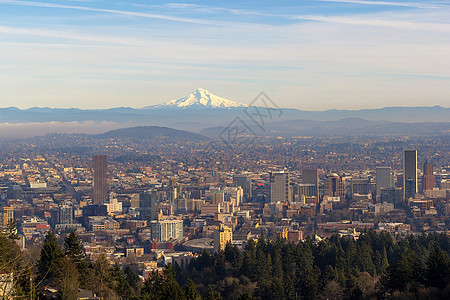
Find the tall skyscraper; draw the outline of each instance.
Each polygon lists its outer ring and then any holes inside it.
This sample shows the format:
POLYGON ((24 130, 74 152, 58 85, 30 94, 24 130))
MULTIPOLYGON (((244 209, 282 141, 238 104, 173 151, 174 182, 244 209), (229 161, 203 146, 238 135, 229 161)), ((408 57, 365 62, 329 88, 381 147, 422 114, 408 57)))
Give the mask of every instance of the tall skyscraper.
POLYGON ((240 206, 243 198, 243 189, 240 187, 224 187, 223 190, 225 194, 225 201, 229 201, 233 203, 235 207, 236 206, 240 206))
POLYGON ((431 190, 436 186, 435 176, 433 174, 433 164, 429 163, 426 160, 425 163, 423 164, 423 168, 422 187, 422 191, 431 190))
POLYGON ((94 181, 94 204, 100 204, 104 203, 107 199, 108 195, 107 194, 107 159, 105 155, 93 155, 94 181))
POLYGON ((314 185, 315 187, 315 192, 314 196, 318 196, 318 189, 319 181, 318 170, 316 169, 305 169, 303 170, 302 171, 302 184, 305 185, 314 185))
POLYGON ((140 217, 142 220, 146 220, 149 222, 157 219, 157 195, 156 191, 152 190, 147 190, 147 191, 140 193, 139 197, 140 217))
POLYGON ((324 196, 335 197, 344 197, 345 195, 345 186, 341 178, 337 174, 333 173, 334 174, 329 175, 324 185, 324 196))
POLYGON ((270 189, 271 203, 281 202, 285 202, 287 203, 291 202, 292 192, 291 194, 290 180, 290 176, 289 172, 285 171, 275 172, 270 173, 270 189))
POLYGON ((411 197, 415 197, 417 190, 417 150, 404 150, 403 161, 403 193, 405 200, 411 197))
POLYGON ((243 190, 243 196, 246 201, 247 201, 252 198, 252 184, 250 176, 244 175, 234 175, 233 178, 233 186, 236 187, 240 186, 243 190))
POLYGON ((391 167, 376 167, 376 190, 377 198, 379 198, 381 194, 381 188, 389 188, 394 186, 393 174, 392 173, 391 167))

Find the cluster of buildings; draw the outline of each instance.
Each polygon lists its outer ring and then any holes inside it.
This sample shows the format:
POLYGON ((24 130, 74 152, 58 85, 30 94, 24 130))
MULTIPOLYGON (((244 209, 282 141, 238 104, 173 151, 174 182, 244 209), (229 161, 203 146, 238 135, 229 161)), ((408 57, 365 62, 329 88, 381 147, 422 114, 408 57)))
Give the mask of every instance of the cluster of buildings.
POLYGON ((268 163, 266 171, 207 170, 178 163, 177 170, 170 170, 162 163, 155 165, 135 164, 131 166, 117 161, 109 161, 105 155, 95 155, 88 164, 81 164, 79 159, 71 158, 72 165, 60 158, 39 156, 17 160, 14 165, 2 165, 0 170, 1 222, 6 227, 11 221, 17 224, 23 247, 40 242, 47 231, 53 230, 62 236, 75 230, 82 241, 87 255, 93 259, 103 252, 108 258, 121 264, 135 264, 144 277, 170 262, 185 268, 191 259, 206 249, 211 252, 223 251, 228 243, 243 248, 248 241, 263 236, 270 239, 283 239, 296 244, 307 236, 319 239, 335 234, 356 238, 366 229, 383 230, 402 235, 411 234, 425 230, 448 232, 450 208, 450 174, 443 167, 436 171, 432 164, 425 160, 420 171, 417 159, 417 150, 404 150, 402 168, 397 170, 389 166, 377 166, 374 170, 336 171, 306 168, 299 171, 268 163))

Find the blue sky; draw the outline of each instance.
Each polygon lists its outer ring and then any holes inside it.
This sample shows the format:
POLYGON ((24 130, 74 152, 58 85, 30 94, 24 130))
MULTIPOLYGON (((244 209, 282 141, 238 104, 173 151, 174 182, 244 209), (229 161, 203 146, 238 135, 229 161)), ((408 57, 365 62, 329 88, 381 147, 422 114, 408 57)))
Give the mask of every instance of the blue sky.
POLYGON ((16 106, 22 108, 37 106, 60 107, 103 108, 123 106, 142 107, 181 98, 200 86, 220 96, 247 104, 261 91, 265 91, 282 107, 292 107, 309 110, 374 108, 388 106, 450 106, 450 1, 367 1, 363 0, 291 1, 113 1, 80 0, 76 1, 28 1, 0 0, 0 107, 16 106))

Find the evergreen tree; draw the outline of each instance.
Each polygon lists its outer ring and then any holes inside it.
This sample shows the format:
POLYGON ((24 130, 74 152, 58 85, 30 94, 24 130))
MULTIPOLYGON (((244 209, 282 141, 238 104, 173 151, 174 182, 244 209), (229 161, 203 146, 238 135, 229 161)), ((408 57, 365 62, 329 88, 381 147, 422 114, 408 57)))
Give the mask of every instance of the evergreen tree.
POLYGON ((47 279, 52 279, 56 277, 56 267, 60 261, 63 256, 63 252, 57 240, 56 236, 53 231, 49 231, 46 235, 42 249, 40 258, 38 266, 38 276, 40 280, 47 279))
POLYGON ((431 252, 427 260, 426 265, 426 282, 428 286, 438 287, 442 289, 448 284, 450 283, 450 261, 448 255, 442 251, 439 247, 435 247, 431 252))
POLYGON ((78 281, 79 275, 76 266, 71 257, 66 256, 60 259, 60 263, 56 267, 56 284, 58 289, 58 293, 61 299, 74 300, 78 299, 79 279, 78 281))
POLYGON ((185 299, 184 291, 183 290, 175 279, 175 274, 170 263, 164 270, 162 276, 157 272, 153 272, 149 279, 145 281, 144 286, 142 290, 142 295, 144 299, 152 299, 156 300, 171 299, 178 299, 182 300, 185 299))
POLYGON ((211 286, 209 286, 207 293, 204 298, 204 300, 221 300, 223 299, 221 295, 218 291, 214 290, 215 289, 211 286))
POLYGON ((184 290, 184 295, 185 293, 186 300, 201 300, 201 296, 196 287, 194 283, 191 278, 188 278, 184 290))
POLYGON ((81 243, 78 239, 78 237, 75 232, 72 231, 65 239, 64 242, 64 254, 71 257, 73 261, 77 266, 83 262, 85 258, 85 254, 82 247, 81 243))
POLYGON ((132 296, 132 291, 130 286, 124 274, 118 264, 115 264, 111 271, 113 287, 116 294, 122 299, 130 299, 132 296))
POLYGON ((214 270, 219 279, 223 279, 226 275, 226 271, 225 256, 224 251, 220 251, 216 254, 214 262, 214 270))
POLYGON ((89 278, 90 288, 97 294, 101 297, 106 298, 104 299, 116 298, 117 296, 113 289, 114 287, 112 279, 113 279, 112 274, 112 269, 110 264, 103 253, 97 259, 93 265, 93 268, 91 274, 91 278, 89 278))
POLYGON ((136 292, 138 292, 139 288, 138 284, 140 281, 139 275, 134 271, 132 270, 130 266, 127 266, 124 271, 126 279, 128 283, 135 291, 136 292))

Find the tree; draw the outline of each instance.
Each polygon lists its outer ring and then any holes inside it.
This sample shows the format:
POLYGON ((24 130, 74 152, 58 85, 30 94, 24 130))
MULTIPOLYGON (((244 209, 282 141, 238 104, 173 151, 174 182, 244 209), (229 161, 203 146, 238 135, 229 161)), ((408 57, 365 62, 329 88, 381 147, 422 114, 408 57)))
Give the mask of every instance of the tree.
POLYGON ((361 272, 358 276, 357 280, 360 288, 365 296, 369 296, 375 292, 375 285, 374 278, 367 272, 361 272))
POLYGON ((450 281, 450 261, 448 255, 444 252, 438 247, 435 247, 431 252, 426 262, 426 281, 427 285, 440 288, 444 288, 450 281))
POLYGON ((49 231, 46 235, 42 249, 40 258, 38 266, 38 277, 40 280, 49 279, 53 279, 57 276, 56 271, 56 267, 60 260, 63 256, 63 252, 57 240, 56 236, 53 231, 49 231))
POLYGON ((90 286, 92 290, 102 298, 107 299, 118 298, 113 289, 114 288, 112 280, 112 269, 110 264, 106 258, 105 254, 101 254, 94 263, 91 275, 89 279, 90 286))
MULTIPOLYGON (((15 286, 14 297, 20 299, 24 299, 33 298, 34 295, 36 295, 34 277, 32 270, 29 264, 24 267, 23 272, 16 272, 15 277, 15 286)), ((0 295, 3 298, 8 299, 7 295, 0 295)))
POLYGON ((73 261, 77 266, 83 262, 85 258, 85 255, 81 243, 78 239, 78 237, 73 231, 65 238, 64 243, 64 254, 71 257, 73 261))
POLYGON ((157 271, 153 272, 149 279, 145 280, 144 286, 142 290, 142 295, 144 299, 156 299, 154 300, 163 299, 185 299, 184 291, 183 290, 175 279, 175 275, 171 263, 164 269, 163 274, 159 274, 157 271))
POLYGON ((240 295, 239 300, 251 300, 253 299, 251 295, 248 290, 246 290, 240 295))
POLYGON ((67 256, 60 259, 60 263, 56 266, 56 270, 55 272, 57 276, 56 279, 56 283, 58 290, 59 296, 63 299, 72 300, 76 300, 78 297, 79 279, 79 275, 75 264, 71 257, 67 256))
POLYGON ((320 300, 321 299, 338 300, 343 299, 344 293, 344 289, 335 281, 329 281, 325 286, 321 294, 320 300))
POLYGON ((130 299, 132 295, 132 291, 130 286, 124 274, 118 264, 115 264, 111 271, 112 284, 113 286, 112 287, 117 295, 122 299, 130 299))
POLYGON ((204 298, 204 300, 221 300, 223 299, 220 293, 217 291, 211 286, 209 286, 208 289, 207 293, 204 298))
POLYGON ((136 292, 138 292, 139 288, 139 286, 138 284, 140 281, 139 275, 134 271, 132 270, 130 266, 127 266, 124 271, 126 279, 128 283, 135 291, 136 292))
POLYGON ((196 287, 194 283, 191 278, 188 278, 184 290, 185 296, 187 300, 201 300, 201 296, 196 287))
POLYGON ((214 262, 214 268, 215 274, 219 277, 217 278, 223 279, 226 275, 226 271, 225 256, 224 251, 221 250, 216 254, 214 262))

